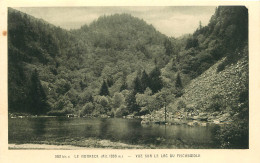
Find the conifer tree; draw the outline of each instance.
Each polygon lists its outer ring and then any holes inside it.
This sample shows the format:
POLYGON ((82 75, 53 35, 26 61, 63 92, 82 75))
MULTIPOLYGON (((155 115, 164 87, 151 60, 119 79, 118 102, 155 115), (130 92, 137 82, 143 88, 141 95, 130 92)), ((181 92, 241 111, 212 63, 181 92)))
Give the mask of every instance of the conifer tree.
POLYGON ((128 86, 125 80, 124 79, 123 83, 120 88, 120 92, 127 89, 128 87, 128 86))
POLYGON ((134 94, 139 93, 143 93, 142 90, 142 84, 140 78, 137 76, 134 81, 134 94))
POLYGON ((178 73, 177 76, 176 80, 175 87, 178 88, 182 89, 183 86, 182 85, 181 76, 180 78, 180 73, 178 73))
POLYGON ((148 86, 149 82, 149 77, 145 70, 142 72, 141 82, 142 92, 143 94, 144 92, 148 86))
POLYGON ((176 78, 175 87, 176 89, 175 96, 178 97, 182 96, 183 92, 182 87, 183 89, 182 81, 181 80, 180 73, 178 73, 176 78))
POLYGON ((153 94, 158 92, 158 91, 162 89, 163 85, 161 77, 161 73, 159 68, 158 67, 154 67, 156 68, 149 74, 149 78, 150 82, 149 81, 149 86, 153 93, 153 94))
POLYGON ((109 94, 108 86, 106 81, 104 80, 103 79, 103 83, 100 89, 100 91, 99 95, 104 96, 108 96, 109 94))
POLYGON ((173 52, 173 47, 171 41, 169 39, 165 39, 164 43, 165 51, 166 55, 170 56, 173 52))
POLYGON ((199 31, 202 27, 202 23, 203 22, 199 21, 199 31))
POLYGON ((137 103, 136 100, 135 94, 136 94, 134 91, 132 92, 128 95, 126 99, 127 107, 128 108, 130 113, 137 112, 139 112, 140 108, 137 103))
POLYGON ((111 87, 114 83, 113 78, 112 77, 108 77, 107 82, 108 87, 111 87))
POLYGON ((47 112, 48 106, 46 100, 46 95, 44 91, 40 82, 37 70, 35 69, 31 76, 31 80, 29 94, 29 108, 28 112, 32 113, 33 114, 43 114, 47 112))

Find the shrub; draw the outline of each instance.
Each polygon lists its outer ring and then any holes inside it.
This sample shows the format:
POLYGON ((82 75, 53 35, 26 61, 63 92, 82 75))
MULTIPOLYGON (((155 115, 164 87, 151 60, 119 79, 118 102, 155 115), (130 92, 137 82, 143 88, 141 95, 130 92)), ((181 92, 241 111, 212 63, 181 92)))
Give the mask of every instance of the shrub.
POLYGON ((80 116, 85 116, 87 114, 93 113, 92 112, 94 108, 93 104, 90 102, 88 103, 86 103, 83 107, 81 111, 80 109, 80 116))
POLYGON ((187 49, 194 48, 199 46, 198 39, 196 38, 188 38, 185 49, 187 49))
POLYGON ((105 114, 109 111, 105 110, 107 109, 105 108, 101 105, 96 103, 95 105, 95 109, 93 110, 92 115, 96 117, 101 115, 104 114, 105 114))
POLYGON ((223 107, 224 109, 226 106, 224 104, 223 97, 219 95, 214 95, 209 102, 210 102, 210 104, 207 109, 207 111, 214 111, 212 112, 217 111, 221 111, 223 107))
POLYGON ((48 116, 66 116, 66 114, 69 114, 73 112, 73 110, 64 109, 62 110, 52 110, 47 113, 48 116))
POLYGON ((224 70, 227 64, 225 59, 224 61, 217 66, 217 72, 220 72, 224 70))
POLYGON ((177 98, 182 96, 183 94, 183 90, 179 88, 176 88, 173 93, 174 93, 175 97, 177 98))
POLYGON ((186 105, 184 101, 180 100, 177 105, 177 109, 179 110, 183 108, 186 108, 186 105))
POLYGON ((120 107, 116 109, 114 117, 115 116, 116 117, 120 117, 128 115, 128 111, 126 106, 125 105, 121 105, 120 107))
POLYGON ((248 124, 246 121, 240 120, 224 126, 216 128, 215 131, 215 140, 219 143, 219 147, 222 148, 248 149, 249 147, 249 131, 248 124))
POLYGON ((113 97, 112 100, 113 109, 114 108, 118 108, 123 104, 125 103, 125 99, 123 94, 121 93, 116 92, 113 97))
POLYGON ((150 112, 150 110, 146 107, 141 107, 140 111, 140 115, 143 115, 151 113, 150 112))

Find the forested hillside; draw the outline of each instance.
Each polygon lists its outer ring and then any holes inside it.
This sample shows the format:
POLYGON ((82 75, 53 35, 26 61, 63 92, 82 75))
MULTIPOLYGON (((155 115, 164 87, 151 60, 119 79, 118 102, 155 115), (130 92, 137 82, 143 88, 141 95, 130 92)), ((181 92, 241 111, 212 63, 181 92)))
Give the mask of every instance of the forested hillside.
MULTIPOLYGON (((132 104, 123 102, 129 97, 135 98, 136 92, 132 91, 139 89, 135 82, 139 82, 142 74, 160 79, 160 69, 168 62, 172 53, 171 43, 168 38, 157 31, 151 25, 147 25, 144 21, 126 14, 107 16, 102 17, 88 26, 83 26, 80 30, 67 31, 10 8, 8 13, 9 35, 8 41, 9 41, 8 51, 9 55, 9 110, 12 112, 26 112, 36 114, 47 114, 63 115, 68 113, 85 114, 95 112, 96 115, 103 114, 108 114, 114 106, 118 105, 124 108, 132 104), (117 104, 118 97, 122 97, 123 103, 117 104), (31 85, 36 85, 33 89, 31 85)), ((162 85, 152 88, 153 93, 158 92, 162 85)), ((125 114, 131 113, 126 109, 125 114)))
MULTIPOLYGON (((201 110, 206 110, 210 112, 213 104, 208 99, 213 98, 217 95, 227 97, 234 103, 226 104, 222 110, 228 108, 232 110, 235 103, 241 103, 248 108, 248 92, 248 80, 242 80, 245 89, 237 89, 235 95, 227 89, 219 90, 220 86, 216 86, 216 91, 202 101, 201 95, 209 93, 214 86, 213 79, 208 79, 211 73, 216 73, 215 78, 224 88, 229 87, 228 83, 233 82, 233 78, 226 78, 217 74, 226 73, 233 66, 244 62, 248 63, 248 15, 246 7, 222 7, 217 8, 208 25, 204 27, 200 25, 192 35, 188 35, 178 38, 167 37, 155 29, 152 25, 148 25, 145 21, 127 14, 117 14, 100 17, 89 25, 85 25, 75 30, 65 30, 11 8, 8 11, 8 96, 9 112, 20 113, 57 115, 76 114, 82 116, 88 115, 95 116, 107 115, 119 117, 127 115, 145 115, 161 109, 165 104, 173 112, 178 111, 178 101, 187 104, 191 104, 201 110), (210 84, 205 89, 199 85, 202 81, 210 84), (208 105, 202 105, 203 101, 208 105)), ((246 63, 243 70, 245 79, 249 76, 246 63)))

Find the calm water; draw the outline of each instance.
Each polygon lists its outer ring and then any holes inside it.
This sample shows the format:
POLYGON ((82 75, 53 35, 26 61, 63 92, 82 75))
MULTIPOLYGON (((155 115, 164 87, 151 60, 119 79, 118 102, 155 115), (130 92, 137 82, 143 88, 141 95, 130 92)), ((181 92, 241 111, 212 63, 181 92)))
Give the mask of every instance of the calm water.
POLYGON ((142 145, 146 147, 159 148, 217 148, 212 138, 211 127, 203 127, 199 126, 195 127, 191 127, 184 125, 174 125, 170 126, 158 125, 141 125, 140 119, 128 119, 112 118, 108 119, 94 118, 77 118, 55 117, 40 117, 36 118, 21 118, 9 119, 9 143, 28 143, 44 141, 50 141, 61 142, 74 140, 79 141, 90 138, 109 140, 113 142, 119 142, 136 145, 142 145))

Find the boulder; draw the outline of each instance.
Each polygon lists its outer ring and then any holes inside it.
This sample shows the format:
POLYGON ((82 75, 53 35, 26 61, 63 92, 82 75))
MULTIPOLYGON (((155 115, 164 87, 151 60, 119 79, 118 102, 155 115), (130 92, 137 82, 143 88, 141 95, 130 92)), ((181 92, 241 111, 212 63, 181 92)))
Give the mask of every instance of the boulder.
POLYGON ((193 122, 188 122, 187 125, 190 126, 198 126, 200 124, 196 121, 191 121, 193 122))
POLYGON ((215 112, 211 114, 213 116, 217 116, 219 113, 220 112, 215 112))
POLYGON ((228 120, 228 117, 223 117, 219 118, 219 120, 220 122, 224 122, 228 120))
POLYGON ((199 120, 202 121, 207 121, 208 119, 208 117, 204 116, 205 117, 200 117, 199 120))
POLYGON ((142 124, 148 124, 150 122, 146 120, 142 120, 141 123, 142 124))
POLYGON ((199 113, 199 116, 204 117, 209 116, 207 115, 209 114, 205 113, 201 112, 203 113, 199 113))
POLYGON ((200 126, 207 126, 207 123, 200 123, 200 126))
POLYGON ((220 121, 217 119, 212 121, 214 122, 212 123, 216 124, 220 124, 220 121))
POLYGON ((230 117, 231 116, 230 113, 226 113, 221 116, 223 117, 230 117))

